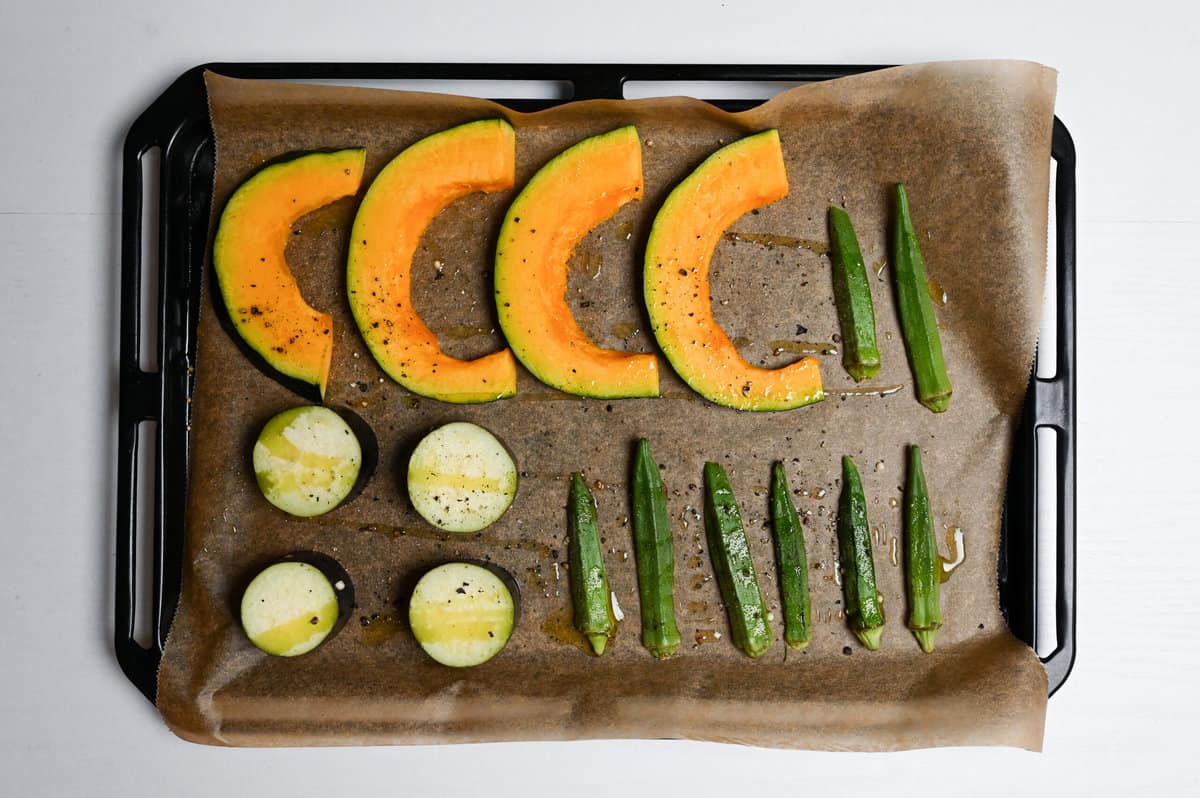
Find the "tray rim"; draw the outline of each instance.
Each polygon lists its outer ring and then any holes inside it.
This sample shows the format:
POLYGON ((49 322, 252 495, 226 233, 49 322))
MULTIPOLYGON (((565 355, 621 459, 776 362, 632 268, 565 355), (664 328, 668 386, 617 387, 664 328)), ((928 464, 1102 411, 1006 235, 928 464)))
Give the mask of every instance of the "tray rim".
MULTIPOLYGON (((280 80, 549 80, 571 84, 573 97, 552 100, 494 99, 513 110, 534 110, 580 99, 621 99, 626 81, 743 81, 816 82, 886 68, 882 65, 343 62, 223 62, 198 65, 182 73, 132 124, 125 139, 122 158, 121 283, 114 649, 124 674, 153 704, 156 699, 158 666, 178 598, 181 567, 183 503, 190 457, 188 429, 200 280, 190 270, 203 269, 212 181, 201 187, 202 213, 195 208, 195 167, 212 135, 202 74, 208 70, 231 77, 280 80), (155 146, 160 148, 157 327, 158 372, 139 367, 141 277, 142 157, 155 146), (153 641, 146 647, 135 641, 137 527, 139 500, 136 481, 142 422, 158 422, 155 449, 152 592, 140 599, 152 602, 153 641), (206 133, 199 145, 191 138, 206 133)), ((998 576, 1002 610, 1012 632, 1031 645, 1037 638, 1036 429, 1049 427, 1058 433, 1055 597, 1057 648, 1041 659, 1047 672, 1049 696, 1063 686, 1075 663, 1075 289, 1075 148, 1069 131, 1056 115, 1053 128, 1052 159, 1057 164, 1055 202, 1057 369, 1054 378, 1037 378, 1035 362, 1014 447, 1004 503, 998 576), (1028 504, 1010 507, 1014 496, 1028 504)), ((710 100, 725 110, 744 110, 764 100, 710 100)))

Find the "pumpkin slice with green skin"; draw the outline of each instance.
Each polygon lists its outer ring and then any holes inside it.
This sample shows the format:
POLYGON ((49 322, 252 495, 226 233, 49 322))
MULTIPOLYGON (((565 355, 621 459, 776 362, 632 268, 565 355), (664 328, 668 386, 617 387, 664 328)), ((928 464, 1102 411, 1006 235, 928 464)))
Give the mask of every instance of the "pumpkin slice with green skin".
POLYGON ((769 130, 739 140, 718 150, 675 187, 657 214, 647 243, 644 274, 645 299, 655 337, 677 373, 699 394, 717 404, 743 410, 763 411, 786 410, 823 400, 824 396, 817 359, 808 356, 780 369, 763 369, 748 364, 712 316, 709 269, 714 250, 728 228, 742 215, 787 196, 788 186, 778 131, 769 130))
POLYGON ((512 188, 515 178, 515 133, 505 120, 490 119, 461 125, 423 138, 394 157, 373 181, 360 206, 352 228, 347 270, 348 300, 358 328, 377 363, 394 380, 415 394, 452 403, 481 403, 511 396, 516 392, 516 363, 508 348, 473 360, 460 360, 443 352, 436 336, 415 311, 412 295, 413 256, 427 227, 436 215, 453 202, 475 192, 488 193, 512 188))
POLYGON ((238 334, 267 364, 285 376, 316 387, 324 398, 333 351, 332 317, 311 307, 304 299, 284 256, 293 223, 304 215, 357 192, 362 179, 365 161, 365 149, 347 149, 338 151, 309 153, 267 166, 250 177, 233 193, 222 213, 214 239, 213 262, 223 302, 238 334))
POLYGON ((598 398, 651 397, 659 395, 657 358, 652 354, 632 353, 601 348, 584 333, 574 318, 566 300, 569 261, 576 246, 591 229, 614 215, 622 206, 643 196, 641 147, 636 128, 628 126, 580 141, 554 158, 536 173, 510 207, 500 232, 494 275, 498 315, 501 327, 519 361, 542 382, 568 394, 598 398))

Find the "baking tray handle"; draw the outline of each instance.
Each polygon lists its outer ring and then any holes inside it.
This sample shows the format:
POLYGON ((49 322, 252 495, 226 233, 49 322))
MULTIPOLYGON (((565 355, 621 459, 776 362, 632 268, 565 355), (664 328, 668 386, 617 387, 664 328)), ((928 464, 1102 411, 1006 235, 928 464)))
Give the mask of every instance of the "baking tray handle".
MULTIPOLYGON (((1057 431, 1056 524, 1057 556, 1055 578, 1055 610, 1057 645, 1051 653, 1041 658, 1047 672, 1049 693, 1053 695, 1066 680, 1074 664, 1076 649, 1076 456, 1074 436, 1075 401, 1074 358, 1060 356, 1054 378, 1046 380, 1039 379, 1036 413, 1039 426, 1052 428, 1057 431)), ((1059 352, 1075 353, 1076 195, 1076 155, 1073 141, 1064 124, 1056 116, 1053 130, 1052 155, 1057 165, 1055 192, 1056 236, 1056 331, 1059 352)))
POLYGON ((166 279, 171 230, 167 230, 167 196, 175 188, 167 172, 172 141, 178 131, 182 111, 193 104, 199 76, 194 70, 181 77, 133 123, 126 137, 122 155, 121 287, 118 431, 118 466, 115 575, 116 587, 114 642, 117 659, 126 676, 153 702, 155 698, 158 668, 174 602, 168 607, 163 599, 178 578, 170 572, 179 568, 164 543, 164 435, 169 436, 163 414, 169 397, 164 390, 165 375, 178 374, 181 366, 176 347, 165 344, 171 293, 178 287, 166 279), (157 250, 154 262, 144 262, 142 247, 144 218, 157 218, 157 250), (158 291, 151 306, 158 315, 155 327, 143 328, 141 292, 146 281, 158 291), (140 359, 144 337, 152 335, 158 370, 145 370, 140 359), (145 196, 144 169, 157 166, 159 188, 156 196, 145 196), (143 586, 138 585, 139 552, 150 556, 151 583, 143 586), (138 615, 148 616, 152 631, 147 645, 139 642, 138 615), (139 465, 152 463, 153 474, 139 474, 139 465), (158 214, 143 214, 147 207, 158 210, 158 214), (148 608, 148 612, 138 612, 141 601, 148 608), (153 452, 154 458, 141 456, 153 452))

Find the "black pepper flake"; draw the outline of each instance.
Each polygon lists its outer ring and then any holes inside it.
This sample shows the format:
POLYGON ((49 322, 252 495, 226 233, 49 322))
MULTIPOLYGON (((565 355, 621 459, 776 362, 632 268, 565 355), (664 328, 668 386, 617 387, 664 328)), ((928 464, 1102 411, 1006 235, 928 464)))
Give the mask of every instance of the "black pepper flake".
POLYGON ((310 620, 310 624, 315 625, 319 624, 319 617, 317 616, 313 616, 310 620))
POLYGON ((688 273, 686 269, 681 268, 678 272, 681 276, 685 276, 686 277, 688 273))
POLYGON ((842 650, 842 654, 849 656, 853 654, 852 650, 850 646, 845 646, 842 650))

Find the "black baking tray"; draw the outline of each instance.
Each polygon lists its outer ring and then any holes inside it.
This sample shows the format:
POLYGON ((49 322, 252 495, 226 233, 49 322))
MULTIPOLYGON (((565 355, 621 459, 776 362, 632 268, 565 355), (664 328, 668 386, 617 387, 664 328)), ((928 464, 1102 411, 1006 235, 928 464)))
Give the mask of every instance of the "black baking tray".
MULTIPOLYGON (((497 98, 498 102, 519 111, 533 111, 573 99, 622 98, 626 81, 720 81, 804 83, 831 79, 883 68, 879 66, 351 63, 213 63, 187 70, 132 124, 124 143, 123 156, 118 461, 116 532, 115 650, 122 670, 149 700, 155 701, 158 666, 180 592, 196 334, 211 202, 214 148, 203 76, 205 69, 233 77, 257 79, 359 81, 420 80, 553 81, 573 90, 566 99, 497 98), (156 371, 143 368, 138 355, 142 351, 141 304, 143 280, 157 286, 156 371), (142 263, 142 217, 145 205, 158 206, 157 263, 142 263), (143 164, 157 146, 159 183, 157 196, 143 196, 143 164), (139 602, 149 602, 152 627, 148 646, 136 641, 135 612, 139 602), (138 552, 152 552, 152 583, 139 590, 136 567, 138 552), (154 471, 139 481, 138 465, 141 447, 152 447, 154 471), (144 434, 144 422, 157 422, 157 434, 144 434), (139 519, 142 509, 154 515, 139 519)), ((1001 608, 1013 633, 1032 646, 1038 638, 1038 535, 1055 535, 1058 555, 1054 565, 1057 648, 1043 659, 1051 695, 1066 681, 1075 659, 1075 251, 1075 149, 1066 127, 1055 117, 1051 155, 1056 164, 1054 264, 1057 293, 1056 375, 1050 379, 1031 377, 1013 451, 1004 506, 998 580, 1001 608), (1053 529, 1038 529, 1037 429, 1057 430, 1056 519, 1053 529)), ((762 100, 713 100, 726 110, 745 110, 762 100)))

